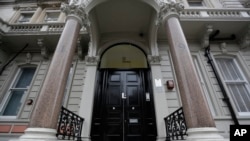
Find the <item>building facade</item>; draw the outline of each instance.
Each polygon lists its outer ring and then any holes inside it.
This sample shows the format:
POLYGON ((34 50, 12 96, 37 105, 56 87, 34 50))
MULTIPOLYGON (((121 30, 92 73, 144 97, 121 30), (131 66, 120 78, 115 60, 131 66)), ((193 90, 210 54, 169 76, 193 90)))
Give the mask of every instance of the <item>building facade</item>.
MULTIPOLYGON (((249 124, 250 118, 250 0, 105 0, 0 0, 0 137, 0 141, 18 140, 22 141, 35 140, 43 141, 62 140, 55 135, 60 133, 58 122, 62 106, 84 119, 80 132, 82 141, 111 141, 115 140, 132 141, 162 141, 168 139, 171 129, 168 124, 173 126, 174 122, 166 124, 166 118, 182 106, 186 125, 178 127, 188 129, 183 140, 229 140, 229 125, 249 124)), ((74 123, 74 130, 78 129, 78 124, 74 123)), ((65 124, 64 129, 70 127, 65 124)))

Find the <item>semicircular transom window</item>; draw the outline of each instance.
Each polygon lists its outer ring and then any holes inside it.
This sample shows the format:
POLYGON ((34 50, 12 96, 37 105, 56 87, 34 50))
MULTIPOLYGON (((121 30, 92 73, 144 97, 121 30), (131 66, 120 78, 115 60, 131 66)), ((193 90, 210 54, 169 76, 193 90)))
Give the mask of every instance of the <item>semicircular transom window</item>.
POLYGON ((145 54, 140 49, 135 46, 128 44, 121 44, 112 47, 105 52, 102 57, 101 60, 100 68, 117 68, 121 69, 138 68, 148 68, 147 61, 145 54))

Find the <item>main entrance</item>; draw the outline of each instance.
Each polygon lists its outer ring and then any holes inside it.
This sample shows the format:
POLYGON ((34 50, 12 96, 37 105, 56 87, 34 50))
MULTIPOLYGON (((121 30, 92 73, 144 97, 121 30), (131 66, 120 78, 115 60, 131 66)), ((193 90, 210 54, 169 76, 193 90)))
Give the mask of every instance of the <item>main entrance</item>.
MULTIPOLYGON (((94 107, 92 120, 91 137, 91 141, 155 141, 156 135, 156 128, 154 107, 152 91, 151 86, 150 69, 144 66, 146 61, 138 53, 142 51, 138 51, 137 55, 131 55, 137 51, 128 51, 131 53, 126 55, 126 51, 130 47, 121 48, 117 47, 111 51, 113 55, 111 59, 107 58, 111 56, 109 53, 106 58, 102 58, 103 64, 100 64, 100 68, 97 75, 96 90, 94 102, 94 107), (115 50, 119 51, 123 50, 123 55, 118 56, 115 50), (142 63, 138 62, 138 59, 134 61, 133 57, 138 57, 139 55, 142 63), (111 66, 115 66, 115 68, 104 67, 106 66, 111 66), (117 55, 117 59, 113 57, 117 55), (133 68, 137 66, 141 68, 133 68), (119 63, 119 56, 121 61, 119 63), (113 63, 109 62, 112 60, 113 63)), ((133 50, 136 47, 132 47, 133 50)))
POLYGON ((97 91, 95 98, 95 102, 93 118, 92 125, 91 140, 94 141, 151 141, 155 140, 156 135, 156 131, 154 113, 153 102, 148 82, 147 70, 107 70, 101 70, 99 75, 102 79, 99 80, 99 85, 100 87, 97 91))

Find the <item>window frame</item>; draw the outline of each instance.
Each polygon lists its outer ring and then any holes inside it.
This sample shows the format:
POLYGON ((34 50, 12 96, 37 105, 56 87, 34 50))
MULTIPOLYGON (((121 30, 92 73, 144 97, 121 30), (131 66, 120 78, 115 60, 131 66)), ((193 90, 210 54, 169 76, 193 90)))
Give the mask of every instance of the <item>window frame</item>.
POLYGON ((17 69, 14 73, 11 81, 8 86, 7 90, 6 90, 4 95, 0 102, 0 119, 17 119, 21 112, 21 110, 24 105, 26 99, 30 90, 32 84, 36 75, 37 69, 37 65, 25 65, 23 66, 17 66, 17 69), (5 109, 8 104, 10 97, 11 99, 11 94, 13 91, 14 90, 23 90, 24 92, 22 97, 20 101, 21 101, 21 104, 17 113, 17 114, 12 116, 8 115, 7 116, 3 115, 3 113, 5 109), (29 85, 25 88, 14 88, 16 84, 17 84, 20 79, 20 77, 24 68, 34 68, 35 70, 35 71, 29 85))
POLYGON ((46 8, 45 13, 43 20, 44 23, 54 23, 58 22, 58 20, 60 16, 60 11, 56 10, 47 10, 46 8), (49 13, 58 13, 58 16, 56 20, 55 21, 53 20, 54 21, 47 20, 48 14, 49 13))
MULTIPOLYGON (((234 64, 238 70, 244 81, 240 82, 236 82, 236 83, 240 83, 244 84, 245 88, 246 88, 248 93, 250 94, 250 86, 249 75, 250 74, 246 73, 245 68, 242 64, 242 61, 240 60, 238 55, 233 55, 227 54, 229 55, 214 55, 215 65, 217 70, 218 70, 219 76, 222 81, 224 88, 225 88, 229 98, 233 106, 234 110, 237 114, 237 115, 241 117, 246 116, 250 116, 250 112, 240 112, 237 107, 238 104, 234 102, 231 92, 230 92, 228 84, 233 82, 232 81, 230 82, 231 81, 226 82, 220 69, 219 68, 218 64, 216 60, 217 59, 232 59, 234 64)), ((250 110, 250 107, 249 109, 250 110)))
POLYGON ((35 12, 33 11, 20 11, 20 14, 17 18, 15 22, 17 24, 25 24, 30 23, 31 20, 35 12), (26 22, 20 22, 20 18, 24 15, 26 14, 31 14, 31 15, 30 19, 26 22))

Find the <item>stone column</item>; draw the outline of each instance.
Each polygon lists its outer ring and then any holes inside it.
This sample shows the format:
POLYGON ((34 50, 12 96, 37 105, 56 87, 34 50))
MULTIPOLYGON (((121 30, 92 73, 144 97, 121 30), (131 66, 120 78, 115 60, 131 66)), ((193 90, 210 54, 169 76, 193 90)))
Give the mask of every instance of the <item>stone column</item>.
POLYGON ((202 89, 195 67, 193 63, 190 51, 181 26, 178 18, 179 16, 178 12, 184 8, 182 4, 171 1, 173 2, 163 4, 161 9, 161 13, 159 18, 163 20, 166 27, 167 33, 168 41, 170 45, 170 51, 171 53, 176 75, 183 107, 186 121, 188 129, 188 140, 192 141, 195 140, 220 140, 224 138, 218 134, 215 127, 215 123, 211 114, 202 89))
POLYGON ((71 5, 62 5, 62 10, 64 10, 68 15, 65 26, 58 43, 47 74, 41 89, 37 103, 32 115, 30 122, 29 128, 26 130, 24 135, 20 137, 20 140, 38 140, 40 141, 57 140, 56 135, 56 131, 58 119, 59 116, 65 89, 68 73, 69 73, 75 51, 77 41, 79 33, 81 27, 84 23, 82 22, 85 20, 86 16, 83 5, 74 3, 69 4, 71 5))

